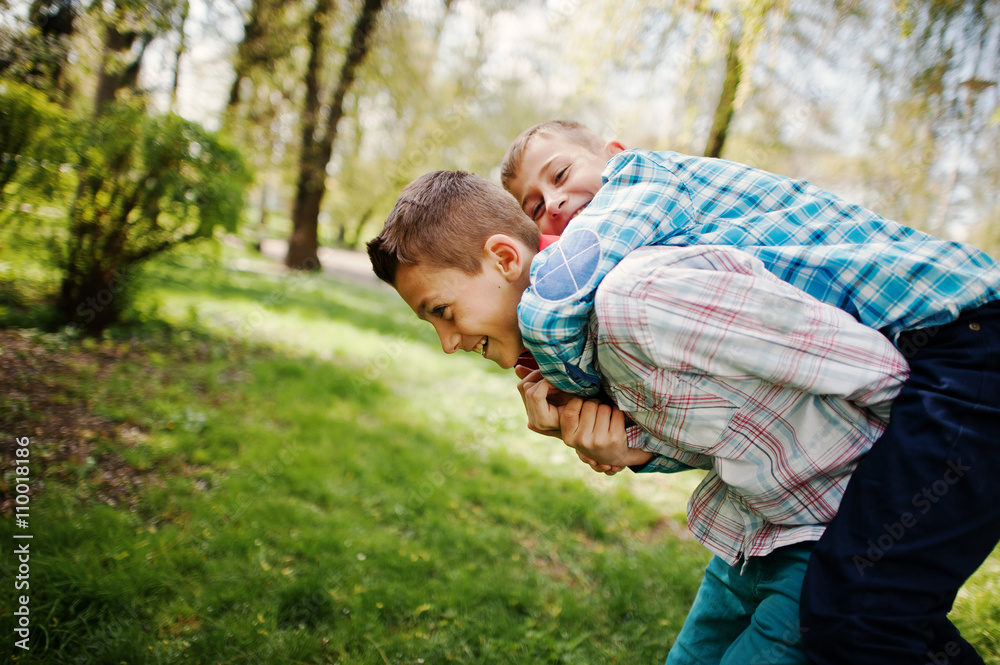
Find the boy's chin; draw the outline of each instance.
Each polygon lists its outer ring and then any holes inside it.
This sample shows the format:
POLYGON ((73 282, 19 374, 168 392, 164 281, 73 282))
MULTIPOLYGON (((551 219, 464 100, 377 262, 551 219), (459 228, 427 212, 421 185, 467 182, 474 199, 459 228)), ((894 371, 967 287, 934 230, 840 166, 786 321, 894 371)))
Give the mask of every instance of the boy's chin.
POLYGON ((519 355, 512 357, 508 357, 504 356, 498 357, 492 359, 497 365, 503 369, 510 369, 514 367, 517 363, 519 359, 519 355))

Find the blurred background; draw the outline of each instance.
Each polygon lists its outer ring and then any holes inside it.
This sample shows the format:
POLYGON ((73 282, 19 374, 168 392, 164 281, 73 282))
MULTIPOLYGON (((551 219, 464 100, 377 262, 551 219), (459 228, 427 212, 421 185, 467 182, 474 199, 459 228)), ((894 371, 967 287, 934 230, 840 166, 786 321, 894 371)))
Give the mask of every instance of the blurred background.
POLYGON ((26 83, 70 114, 95 114, 108 100, 139 102, 147 114, 174 113, 220 135, 239 148, 254 179, 247 193, 246 230, 291 239, 291 225, 303 230, 291 247, 290 265, 308 268, 315 259, 311 230, 321 245, 354 248, 375 233, 402 185, 427 170, 461 168, 499 179, 497 167, 506 145, 523 129, 550 118, 576 119, 629 146, 719 156, 808 180, 906 224, 996 251, 1000 244, 1000 7, 997 1, 895 0, 810 0, 805 2, 720 0, 665 3, 645 0, 391 0, 359 2, 252 0, 158 0, 151 2, 56 0, 1 0, 0 77, 26 83))

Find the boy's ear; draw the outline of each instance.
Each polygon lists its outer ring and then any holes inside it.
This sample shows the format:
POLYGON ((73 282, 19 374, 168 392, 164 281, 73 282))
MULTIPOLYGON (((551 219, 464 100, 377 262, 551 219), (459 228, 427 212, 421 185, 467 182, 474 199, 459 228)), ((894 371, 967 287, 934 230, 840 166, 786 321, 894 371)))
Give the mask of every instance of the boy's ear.
POLYGON ((490 265, 495 266, 507 280, 514 281, 518 279, 525 268, 527 256, 522 244, 511 237, 504 234, 495 234, 487 239, 484 248, 484 257, 490 265))
POLYGON ((609 141, 604 147, 605 155, 609 158, 617 154, 626 150, 625 146, 621 143, 617 141, 609 141))

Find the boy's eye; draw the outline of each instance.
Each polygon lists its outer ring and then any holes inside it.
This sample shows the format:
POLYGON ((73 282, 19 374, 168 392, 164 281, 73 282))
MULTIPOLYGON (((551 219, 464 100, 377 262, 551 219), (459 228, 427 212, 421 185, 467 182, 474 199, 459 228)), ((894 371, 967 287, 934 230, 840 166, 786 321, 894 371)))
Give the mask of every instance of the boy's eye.
POLYGON ((562 180, 566 173, 569 167, 565 167, 555 173, 554 182, 557 184, 562 180))
POLYGON ((531 215, 530 215, 533 220, 537 219, 539 214, 543 208, 543 204, 540 200, 532 207, 531 211, 531 215))
POLYGON ((432 309, 431 312, 432 315, 439 318, 443 318, 445 314, 446 310, 446 306, 442 305, 432 309))

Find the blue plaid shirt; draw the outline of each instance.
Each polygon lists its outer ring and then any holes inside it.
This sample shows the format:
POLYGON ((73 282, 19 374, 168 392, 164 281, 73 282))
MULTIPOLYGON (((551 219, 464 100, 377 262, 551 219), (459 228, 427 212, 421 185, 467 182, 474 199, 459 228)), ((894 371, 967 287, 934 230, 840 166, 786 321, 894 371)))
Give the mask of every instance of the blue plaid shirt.
POLYGON ((939 325, 955 320, 960 312, 1000 298, 1000 266, 989 255, 968 245, 942 240, 894 222, 807 183, 727 161, 687 156, 676 153, 632 150, 614 156, 603 173, 604 184, 588 207, 573 219, 558 242, 536 255, 531 268, 532 284, 523 294, 517 313, 525 345, 537 360, 543 375, 558 389, 593 396, 600 386, 592 346, 585 343, 596 290, 604 276, 631 250, 648 245, 725 245, 738 247, 760 259, 770 272, 822 301, 844 310, 860 321, 894 339, 902 331, 939 325))

